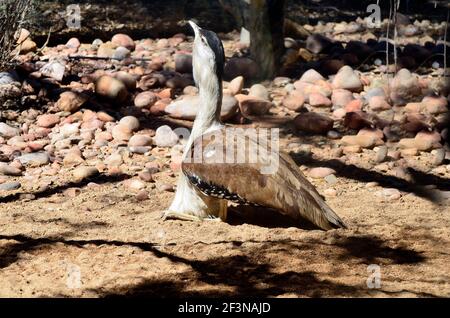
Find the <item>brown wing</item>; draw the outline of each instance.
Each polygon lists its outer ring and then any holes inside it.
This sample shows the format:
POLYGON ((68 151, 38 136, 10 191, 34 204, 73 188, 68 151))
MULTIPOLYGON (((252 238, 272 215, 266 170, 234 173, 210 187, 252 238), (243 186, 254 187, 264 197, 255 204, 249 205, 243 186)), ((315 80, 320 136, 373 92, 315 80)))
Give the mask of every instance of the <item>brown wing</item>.
POLYGON ((289 155, 277 151, 276 147, 270 148, 272 139, 268 138, 266 143, 260 136, 260 130, 256 132, 258 137, 245 135, 243 131, 237 132, 228 128, 224 128, 204 135, 196 139, 190 152, 182 164, 182 171, 196 187, 206 195, 238 202, 242 204, 252 204, 271 208, 296 219, 306 219, 324 230, 346 226, 327 204, 315 188, 303 175, 289 155))

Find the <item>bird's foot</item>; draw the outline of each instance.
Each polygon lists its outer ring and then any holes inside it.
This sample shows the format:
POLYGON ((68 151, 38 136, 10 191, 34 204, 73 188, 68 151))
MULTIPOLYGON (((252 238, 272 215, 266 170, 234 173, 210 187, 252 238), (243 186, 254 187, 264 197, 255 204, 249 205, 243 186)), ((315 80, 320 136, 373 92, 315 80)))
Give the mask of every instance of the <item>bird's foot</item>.
POLYGON ((175 220, 192 221, 196 222, 204 220, 203 219, 197 216, 189 214, 173 211, 168 210, 164 212, 162 216, 163 220, 168 220, 170 219, 175 220))
POLYGON ((222 220, 218 217, 212 216, 202 217, 189 214, 185 213, 168 210, 163 212, 162 219, 165 220, 173 220, 192 221, 196 222, 203 221, 220 221, 222 220))

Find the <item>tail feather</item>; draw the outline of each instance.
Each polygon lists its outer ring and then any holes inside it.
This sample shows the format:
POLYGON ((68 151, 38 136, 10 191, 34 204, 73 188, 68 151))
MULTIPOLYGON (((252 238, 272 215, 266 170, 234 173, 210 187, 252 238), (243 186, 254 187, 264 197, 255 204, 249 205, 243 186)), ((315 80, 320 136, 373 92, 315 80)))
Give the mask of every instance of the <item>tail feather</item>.
POLYGON ((301 188, 297 196, 297 213, 302 217, 308 220, 314 224, 322 229, 327 230, 339 228, 348 228, 341 219, 326 203, 319 194, 314 192, 312 193, 301 188))

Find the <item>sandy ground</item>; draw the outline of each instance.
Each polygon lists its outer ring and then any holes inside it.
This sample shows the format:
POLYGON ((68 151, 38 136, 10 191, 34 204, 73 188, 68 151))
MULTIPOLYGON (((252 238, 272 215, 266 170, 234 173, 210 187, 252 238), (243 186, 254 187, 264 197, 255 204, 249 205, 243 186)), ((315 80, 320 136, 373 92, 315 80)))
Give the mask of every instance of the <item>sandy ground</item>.
MULTIPOLYGON (((244 214, 242 209, 231 211, 229 223, 209 221, 203 222, 161 221, 161 211, 169 205, 173 193, 158 191, 158 186, 149 188, 150 198, 139 202, 133 193, 123 185, 123 178, 105 176, 94 180, 96 184, 76 184, 81 193, 73 197, 63 194, 63 190, 75 186, 65 183, 63 175, 59 184, 30 200, 27 195, 11 194, 2 196, 0 210, 0 297, 32 297, 53 296, 100 297, 122 295, 167 297, 200 296, 231 296, 308 297, 433 297, 450 296, 450 215, 448 198, 436 203, 413 187, 402 188, 402 198, 389 202, 375 194, 383 188, 379 184, 368 188, 367 181, 377 181, 386 187, 391 180, 380 173, 372 172, 363 175, 363 171, 354 167, 345 167, 337 170, 338 182, 333 187, 338 190, 336 197, 326 197, 329 203, 345 221, 349 228, 325 232, 294 226, 288 221, 265 212, 244 214), (371 263, 379 266, 381 287, 368 289, 367 281, 372 272, 371 263)), ((156 184, 164 181, 175 184, 176 174, 163 172, 158 173, 156 184)), ((314 179, 314 183, 321 193, 330 186, 325 181, 314 179)))

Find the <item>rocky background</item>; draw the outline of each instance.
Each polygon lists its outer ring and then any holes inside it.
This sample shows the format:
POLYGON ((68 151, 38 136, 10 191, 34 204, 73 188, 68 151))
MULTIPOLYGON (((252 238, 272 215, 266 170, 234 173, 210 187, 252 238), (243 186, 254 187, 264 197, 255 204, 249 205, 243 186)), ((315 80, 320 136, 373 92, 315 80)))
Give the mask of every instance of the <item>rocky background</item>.
MULTIPOLYGON (((429 275, 438 271, 441 278, 433 282, 408 281, 409 267, 399 267, 391 272, 393 282, 399 274, 409 284, 406 293, 392 284, 388 289, 396 295, 449 295, 448 280, 440 265, 449 263, 433 246, 448 243, 450 184, 449 112, 450 86, 443 67, 450 62, 444 54, 450 47, 444 38, 446 25, 440 9, 427 19, 425 8, 421 15, 398 15, 396 40, 384 38, 389 21, 384 20, 380 29, 371 29, 363 18, 342 18, 343 11, 327 8, 331 21, 322 19, 322 11, 309 2, 310 9, 292 1, 291 7, 311 13, 308 21, 296 19, 298 12, 292 9, 289 16, 305 30, 302 36, 285 38, 285 54, 279 76, 261 83, 249 84, 259 67, 248 58, 246 43, 241 43, 232 18, 212 2, 207 3, 216 9, 202 10, 206 2, 163 1, 109 1, 106 7, 97 2, 82 2, 83 18, 81 30, 67 30, 63 19, 51 33, 49 42, 44 46, 48 19, 43 19, 38 29, 22 30, 18 41, 19 65, 14 71, 0 73, 0 198, 3 224, 0 228, 5 240, 39 237, 49 232, 56 241, 67 238, 59 229, 73 226, 60 219, 86 220, 90 224, 107 224, 107 239, 124 239, 136 231, 135 223, 176 232, 183 222, 172 221, 163 225, 153 217, 169 205, 179 171, 183 142, 173 130, 178 127, 191 127, 198 105, 197 89, 192 79, 192 36, 185 26, 177 24, 188 12, 199 19, 201 25, 219 32, 224 44, 226 57, 222 118, 226 123, 242 127, 280 127, 282 149, 292 154, 302 170, 350 226, 352 230, 339 230, 326 239, 340 243, 342 238, 359 237, 356 249, 380 243, 361 240, 358 229, 388 243, 388 251, 374 249, 386 259, 396 255, 399 240, 439 262, 428 268, 418 267, 429 275), (412 236, 422 231, 423 220, 433 225, 435 238, 412 236), (153 219, 145 222, 121 211, 145 210, 153 219), (387 210, 400 212, 389 221, 382 212, 387 210), (67 211, 53 208, 55 204, 68 204, 67 211), (125 228, 118 220, 123 218, 130 222, 125 228), (35 219, 42 220, 42 227, 36 225, 35 219), (397 228, 410 230, 398 233, 397 228)), ((2 285, 1 295, 66 294, 73 295, 73 291, 53 290, 50 278, 43 293, 39 281, 20 291, 13 285, 2 285)), ((237 236, 242 229, 247 239, 272 234, 244 224, 235 228, 237 236)), ((41 14, 50 15, 61 9, 61 2, 44 1, 41 14)), ((200 225, 214 237, 224 231, 215 225, 200 225)), ((303 237, 303 232, 280 232, 274 236, 303 237)), ((7 267, 5 276, 20 273, 20 267, 7 267)), ((102 233, 83 228, 75 236, 85 232, 96 237, 102 233)), ((415 261, 399 250, 404 265, 415 261)), ((101 295, 84 289, 80 295, 101 295)), ((294 291, 283 290, 280 294, 300 295, 294 291)), ((359 283, 341 278, 350 285, 359 283)), ((184 240, 174 237, 174 245, 184 240)), ((356 289, 353 295, 366 295, 356 289)), ((198 276, 189 276, 194 283, 198 276)))

